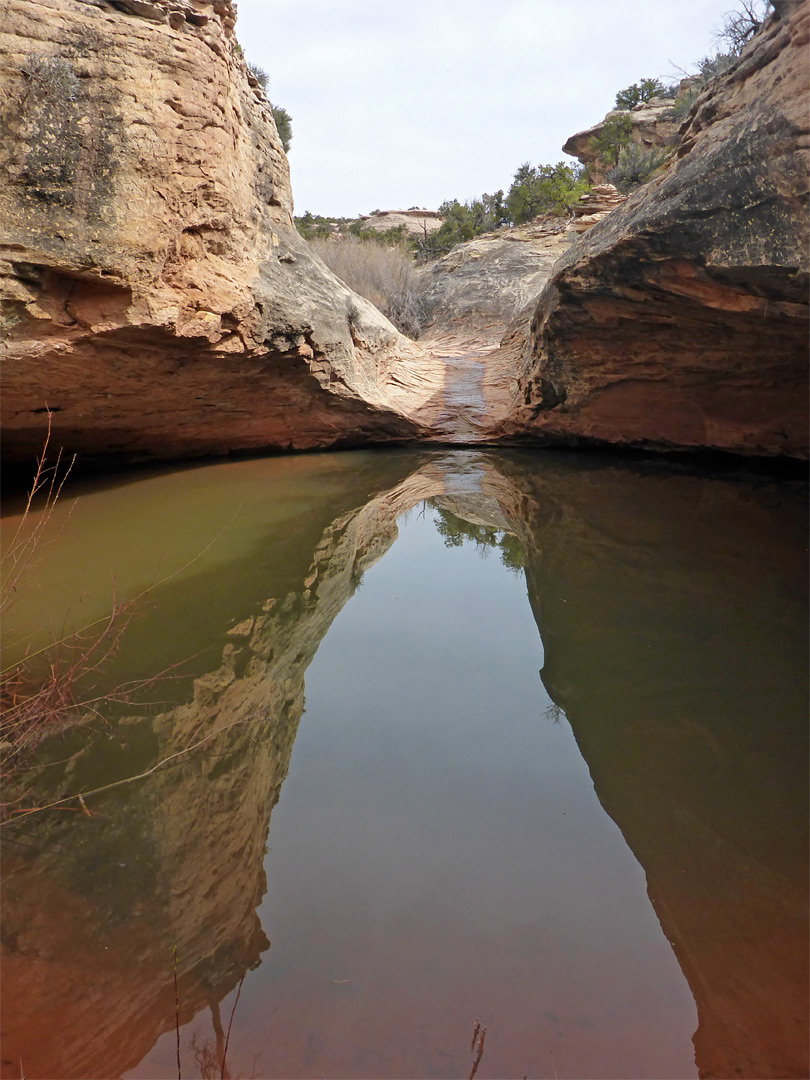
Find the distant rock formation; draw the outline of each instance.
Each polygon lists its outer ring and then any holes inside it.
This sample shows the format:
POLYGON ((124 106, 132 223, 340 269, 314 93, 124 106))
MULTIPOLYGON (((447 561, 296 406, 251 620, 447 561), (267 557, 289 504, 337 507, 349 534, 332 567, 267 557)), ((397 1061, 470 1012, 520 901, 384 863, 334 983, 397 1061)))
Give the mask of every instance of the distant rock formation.
POLYGON ((501 433, 524 433, 549 442, 595 441, 656 449, 709 449, 767 457, 807 458, 808 181, 808 4, 788 6, 787 19, 774 13, 728 72, 711 83, 695 101, 671 167, 592 228, 559 260, 529 322, 511 332, 510 348, 522 355, 511 416, 501 433))
POLYGON ((361 216, 358 220, 363 226, 382 232, 393 228, 404 227, 407 232, 415 236, 424 236, 439 229, 444 221, 440 212, 417 208, 412 208, 407 210, 376 211, 371 214, 361 216))
POLYGON ((236 8, 227 0, 7 0, 0 29, 2 112, 0 147, 4 181, 0 188, 0 324, 2 328, 2 418, 5 460, 29 459, 41 448, 50 407, 56 441, 84 456, 133 461, 269 448, 282 450, 413 437, 422 431, 407 415, 409 382, 426 357, 367 302, 346 288, 312 254, 293 226, 289 169, 266 97, 247 69, 233 34, 236 8))

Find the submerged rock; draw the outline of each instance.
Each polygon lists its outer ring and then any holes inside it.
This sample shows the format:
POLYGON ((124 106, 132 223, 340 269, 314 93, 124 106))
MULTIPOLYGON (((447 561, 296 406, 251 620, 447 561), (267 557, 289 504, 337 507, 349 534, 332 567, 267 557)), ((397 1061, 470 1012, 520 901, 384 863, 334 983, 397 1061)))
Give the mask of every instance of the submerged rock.
POLYGON ((501 429, 507 433, 530 433, 547 441, 598 441, 660 449, 707 448, 751 455, 807 458, 808 121, 807 117, 808 71, 806 61, 809 10, 807 4, 789 7, 787 19, 775 14, 745 49, 735 66, 715 81, 697 98, 670 169, 589 230, 560 260, 538 302, 530 324, 511 330, 510 348, 523 354, 511 419, 501 429))

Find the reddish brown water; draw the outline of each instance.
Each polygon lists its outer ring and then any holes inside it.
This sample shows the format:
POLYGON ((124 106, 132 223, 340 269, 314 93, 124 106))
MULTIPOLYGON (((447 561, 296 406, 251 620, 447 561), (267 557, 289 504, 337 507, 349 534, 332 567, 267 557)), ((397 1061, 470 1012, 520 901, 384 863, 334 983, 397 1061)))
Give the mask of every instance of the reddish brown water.
POLYGON ((455 453, 431 460, 406 454, 355 454, 215 466, 87 489, 62 534, 61 574, 95 595, 109 586, 86 567, 80 530, 106 549, 121 579, 138 588, 153 550, 165 566, 167 537, 179 536, 178 563, 195 533, 206 538, 240 511, 226 541, 157 590, 107 676, 111 680, 195 653, 196 672, 151 696, 164 699, 44 745, 25 800, 41 805, 85 791, 88 815, 75 800, 4 827, 3 1076, 51 1077, 177 1076, 175 1009, 179 1008, 182 1076, 219 1076, 232 1009, 225 1075, 265 1077, 469 1076, 478 1053, 470 1046, 476 1021, 487 1030, 476 1076, 649 1077, 801 1075, 806 1062, 807 812, 803 505, 785 488, 600 467, 570 457, 455 453), (88 792, 180 753, 149 776, 94 796, 88 792))

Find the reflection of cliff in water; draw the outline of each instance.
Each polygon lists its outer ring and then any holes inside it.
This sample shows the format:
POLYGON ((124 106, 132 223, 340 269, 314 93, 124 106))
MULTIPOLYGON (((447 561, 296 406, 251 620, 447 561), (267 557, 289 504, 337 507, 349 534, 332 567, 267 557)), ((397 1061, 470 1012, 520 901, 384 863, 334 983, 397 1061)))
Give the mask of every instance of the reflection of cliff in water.
MULTIPOLYGON (((146 770, 177 753, 181 755, 149 776, 87 801, 90 817, 76 810, 44 812, 4 829, 3 940, 3 1076, 18 1077, 21 1058, 28 1076, 107 1077, 134 1067, 175 1020, 174 952, 176 948, 181 1024, 209 1006, 215 1034, 221 1023, 218 1004, 269 946, 255 911, 266 889, 263 865, 270 814, 285 778, 304 701, 304 673, 330 623, 353 592, 365 567, 379 557, 396 537, 397 497, 370 497, 368 477, 347 480, 337 476, 322 503, 326 521, 309 523, 315 549, 301 550, 302 530, 280 530, 281 540, 264 572, 268 593, 232 625, 219 628, 221 664, 193 681, 193 699, 149 716, 132 716, 90 734, 86 728, 48 746, 48 756, 58 763, 42 770, 30 801, 40 804, 146 770), (182 751, 204 740, 191 754, 182 751)), ((232 578, 217 589, 237 593, 244 567, 237 561, 223 572, 232 578)), ((136 638, 156 634, 162 606, 133 631, 136 638)), ((389 484, 414 466, 411 457, 388 467, 389 484)))
POLYGON ((36 1052, 63 1076, 107 1076, 132 1066, 174 1022, 172 948, 177 947, 182 1022, 220 1001, 268 945, 254 912, 266 886, 262 867, 270 811, 278 799, 303 706, 304 673, 323 636, 364 573, 396 539, 396 517, 426 498, 475 538, 497 533, 502 556, 518 563, 513 542, 502 541, 506 529, 522 543, 529 595, 545 648, 544 683, 570 721, 602 802, 646 871, 649 894, 698 1004, 696 1058, 702 1076, 800 1076, 806 1068, 807 804, 804 588, 803 520, 779 489, 602 467, 564 456, 457 454, 427 459, 402 457, 370 499, 350 484, 324 502, 325 519, 311 522, 314 549, 298 552, 299 573, 269 576, 261 599, 221 630, 221 663, 194 682, 194 700, 97 734, 96 741, 47 771, 36 800, 94 786, 116 752, 120 775, 149 765, 219 730, 203 748, 91 805, 92 818, 41 815, 7 831, 4 923, 5 1075, 18 1075, 16 1032, 25 1030, 26 1075, 37 1075, 36 1052), (126 755, 116 748, 115 735, 127 738, 126 755))
POLYGON ((778 489, 676 476, 634 475, 612 468, 591 469, 571 462, 557 468, 528 470, 508 466, 522 493, 528 591, 546 653, 543 680, 554 701, 564 709, 594 781, 596 793, 646 871, 649 895, 695 997, 700 1021, 694 1042, 701 1077, 806 1077, 808 1036, 806 584, 805 514, 778 489))

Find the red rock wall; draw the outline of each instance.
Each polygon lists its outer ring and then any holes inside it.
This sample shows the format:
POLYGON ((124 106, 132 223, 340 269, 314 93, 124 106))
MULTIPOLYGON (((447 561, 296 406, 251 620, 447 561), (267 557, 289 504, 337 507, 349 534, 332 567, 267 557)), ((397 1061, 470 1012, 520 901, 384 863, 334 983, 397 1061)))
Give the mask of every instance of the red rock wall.
POLYGON ((599 441, 659 449, 713 449, 748 455, 807 458, 808 177, 810 134, 806 104, 809 90, 807 55, 809 9, 803 2, 786 19, 773 15, 728 74, 714 82, 697 101, 669 171, 634 194, 628 202, 593 227, 558 263, 523 336, 523 358, 514 410, 503 430, 557 442, 599 441))

